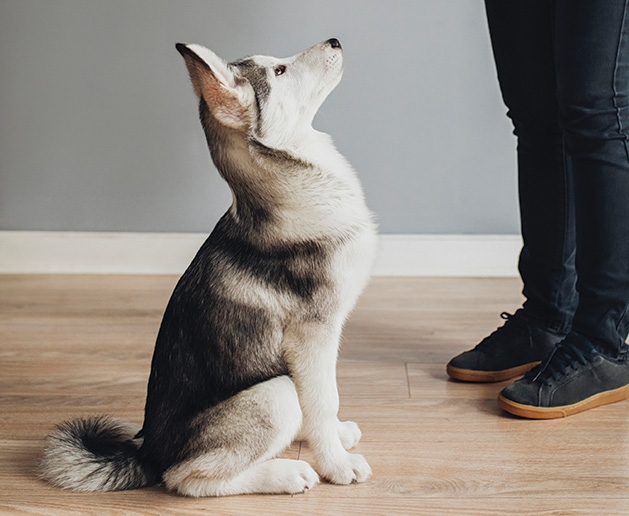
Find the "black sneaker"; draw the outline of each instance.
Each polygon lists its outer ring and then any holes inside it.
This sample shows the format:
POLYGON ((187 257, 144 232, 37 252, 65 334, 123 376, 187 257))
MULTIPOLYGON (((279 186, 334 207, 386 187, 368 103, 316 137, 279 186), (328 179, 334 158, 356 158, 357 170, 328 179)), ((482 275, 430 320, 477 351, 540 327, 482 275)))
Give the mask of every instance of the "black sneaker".
POLYGON ((469 382, 499 382, 520 376, 542 361, 565 336, 542 328, 521 314, 523 310, 519 310, 513 315, 503 312, 500 316, 506 320, 505 324, 483 340, 472 350, 463 353, 453 358, 447 365, 447 372, 449 376, 458 380, 469 382))
POLYGON ((524 378, 505 388, 498 398, 499 405, 508 412, 522 417, 536 419, 549 419, 569 416, 599 406, 629 399, 629 361, 626 351, 614 359, 602 354, 587 340, 572 333, 565 341, 561 342, 543 363, 526 374, 524 378))

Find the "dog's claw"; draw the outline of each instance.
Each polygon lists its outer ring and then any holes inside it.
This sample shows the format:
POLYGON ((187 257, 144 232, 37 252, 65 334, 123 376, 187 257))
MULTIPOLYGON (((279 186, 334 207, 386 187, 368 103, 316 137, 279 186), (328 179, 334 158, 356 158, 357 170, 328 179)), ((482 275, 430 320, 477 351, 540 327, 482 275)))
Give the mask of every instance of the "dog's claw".
POLYGON ((362 455, 346 453, 341 460, 339 460, 327 467, 322 468, 321 475, 333 484, 344 485, 355 483, 360 483, 365 481, 371 476, 372 471, 368 463, 362 455))

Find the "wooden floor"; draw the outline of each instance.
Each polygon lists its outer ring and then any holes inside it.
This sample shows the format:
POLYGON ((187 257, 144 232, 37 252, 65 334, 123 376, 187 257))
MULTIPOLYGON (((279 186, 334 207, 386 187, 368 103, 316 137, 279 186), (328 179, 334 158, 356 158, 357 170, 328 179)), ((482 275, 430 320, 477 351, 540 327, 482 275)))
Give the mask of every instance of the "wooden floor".
MULTIPOLYGON (((59 421, 73 416, 108 413, 140 424, 152 348, 162 311, 177 278, 125 276, 0 276, 0 514, 149 515, 460 515, 629 515, 629 402, 603 407, 565 420, 527 421, 508 416, 494 402, 502 385, 468 385, 447 380, 444 370, 448 358, 472 346, 502 323, 497 314, 504 310, 515 310, 521 301, 516 279, 446 279, 374 278, 347 325, 338 370, 342 418, 358 421, 364 434, 357 450, 366 456, 375 474, 367 483, 348 486, 319 485, 302 496, 247 496, 216 499, 186 499, 169 494, 161 487, 118 493, 78 494, 55 489, 36 479, 34 468, 46 433, 59 421)), ((312 459, 307 446, 295 443, 285 456, 312 459)))

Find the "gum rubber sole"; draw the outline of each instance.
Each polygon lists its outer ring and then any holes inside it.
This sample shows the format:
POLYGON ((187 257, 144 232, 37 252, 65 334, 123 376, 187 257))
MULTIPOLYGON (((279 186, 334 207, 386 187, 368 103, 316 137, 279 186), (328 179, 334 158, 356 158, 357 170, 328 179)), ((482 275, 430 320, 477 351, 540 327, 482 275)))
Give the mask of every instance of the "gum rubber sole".
POLYGON ((540 407, 525 405, 512 401, 500 394, 498 398, 498 405, 504 410, 514 415, 529 419, 553 419, 566 417, 586 411, 593 408, 629 399, 629 385, 620 388, 600 393, 592 396, 575 404, 555 407, 540 407))
POLYGON ((508 380, 522 375, 541 362, 537 361, 512 368, 498 371, 482 371, 458 368, 448 364, 446 368, 447 374, 451 377, 460 381, 478 383, 493 383, 508 380))

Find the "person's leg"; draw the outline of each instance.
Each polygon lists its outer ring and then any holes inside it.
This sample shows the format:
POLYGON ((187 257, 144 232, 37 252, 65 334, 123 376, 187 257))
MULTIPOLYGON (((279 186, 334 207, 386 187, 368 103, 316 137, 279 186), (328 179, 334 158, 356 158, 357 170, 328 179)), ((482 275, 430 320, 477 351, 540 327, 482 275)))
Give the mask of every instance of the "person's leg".
POLYGON ((629 327, 627 309, 629 298, 629 0, 556 0, 555 51, 559 121, 562 132, 566 166, 573 176, 576 225, 576 263, 579 303, 574 318, 572 331, 541 367, 503 391, 500 401, 503 408, 526 417, 554 417, 566 415, 629 397, 629 365, 625 341, 629 327))
POLYGON ((566 163, 573 173, 577 235, 577 260, 579 303, 574 320, 574 330, 593 342, 603 351, 614 357, 623 348, 628 330, 627 306, 629 302, 629 10, 627 0, 607 0, 601 3, 594 0, 558 0, 557 5, 557 63, 559 118, 563 132, 566 163))
POLYGON ((574 223, 570 184, 563 165, 560 134, 557 122, 558 108, 556 100, 555 66, 553 48, 554 13, 549 0, 522 0, 518 1, 486 0, 487 16, 501 91, 518 140, 518 179, 522 236, 524 244, 520 257, 519 268, 524 286, 525 305, 504 326, 484 340, 474 350, 463 353, 449 362, 447 370, 451 377, 466 381, 499 381, 518 376, 540 361, 570 328, 577 301, 574 264, 574 223))
POLYGON ((521 228, 524 245, 520 256, 519 269, 524 285, 523 292, 525 296, 524 312, 538 320, 543 326, 565 334, 570 328, 577 302, 575 286, 576 277, 574 265, 575 242, 570 183, 565 171, 561 145, 561 135, 557 122, 558 110, 556 95, 554 51, 554 21, 553 2, 546 0, 522 0, 518 1, 486 0, 486 7, 494 54, 502 95, 512 121, 518 145, 518 186, 520 205, 521 228))

